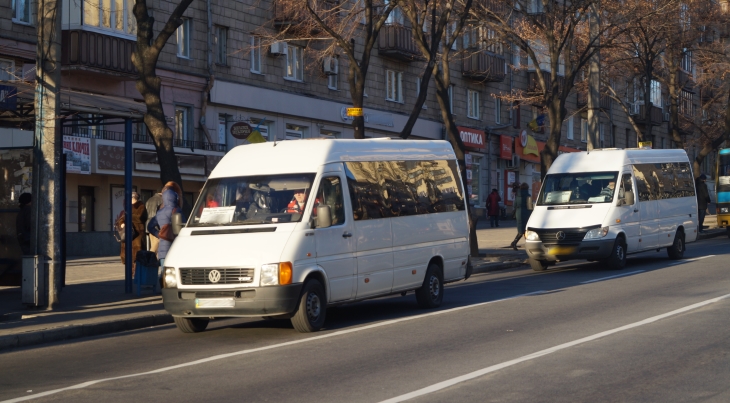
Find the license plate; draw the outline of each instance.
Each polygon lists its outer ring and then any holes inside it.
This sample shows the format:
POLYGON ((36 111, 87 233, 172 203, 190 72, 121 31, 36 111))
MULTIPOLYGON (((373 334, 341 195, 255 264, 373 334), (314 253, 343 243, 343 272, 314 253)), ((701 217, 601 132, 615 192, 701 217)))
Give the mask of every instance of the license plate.
POLYGON ((576 247, 568 247, 562 246, 564 247, 554 247, 550 248, 549 247, 548 254, 553 255, 567 255, 571 254, 575 251, 576 247))
POLYGON ((235 306, 235 302, 233 298, 217 298, 213 299, 196 299, 195 304, 196 308, 230 308, 235 306))

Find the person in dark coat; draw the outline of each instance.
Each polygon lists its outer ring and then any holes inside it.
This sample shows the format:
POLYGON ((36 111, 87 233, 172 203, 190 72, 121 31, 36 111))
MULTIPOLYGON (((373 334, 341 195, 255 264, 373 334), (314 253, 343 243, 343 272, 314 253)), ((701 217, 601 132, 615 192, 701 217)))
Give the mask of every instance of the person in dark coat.
POLYGON ((161 266, 171 246, 173 240, 161 238, 159 233, 163 226, 172 224, 172 215, 178 212, 182 212, 179 199, 180 195, 174 188, 166 186, 162 192, 162 199, 163 203, 158 210, 154 218, 149 222, 147 230, 153 235, 159 238, 159 245, 157 254, 161 266))
MULTIPOLYGON (((159 208, 162 203, 161 193, 157 193, 146 201, 145 206, 148 215, 148 219, 145 223, 145 229, 148 227, 149 223, 156 214, 159 208)), ((157 237, 147 232, 148 236, 148 250, 157 253, 159 241, 157 237)))
POLYGON ((529 187, 527 183, 522 183, 516 193, 514 201, 515 215, 517 222, 517 234, 510 246, 515 250, 517 250, 517 244, 522 237, 523 237, 526 230, 526 225, 529 219, 531 212, 528 208, 528 199, 530 195, 528 191, 529 187))
POLYGON ((708 205, 711 202, 708 189, 706 183, 706 174, 701 174, 696 180, 695 184, 696 186, 696 191, 698 207, 698 220, 699 232, 703 232, 703 224, 705 216, 707 211, 708 205))
POLYGON ((22 193, 19 198, 20 210, 16 217, 16 232, 18 241, 23 255, 31 255, 31 228, 32 212, 31 207, 32 197, 30 193, 22 193))
MULTIPOLYGON (((135 235, 132 240, 132 257, 133 261, 132 270, 132 275, 134 278, 137 252, 142 250, 142 242, 145 232, 144 226, 147 221, 148 215, 144 204, 139 200, 139 196, 136 192, 132 192, 132 217, 133 235, 135 235)), ((125 211, 122 211, 119 215, 115 223, 118 228, 123 229, 125 224, 126 216, 125 211)), ((121 246, 120 256, 123 264, 126 260, 126 240, 120 244, 121 246)))
POLYGON ((492 192, 488 195, 486 203, 487 213, 490 219, 490 227, 499 227, 499 215, 500 211, 499 202, 502 200, 498 193, 497 189, 492 189, 492 192))

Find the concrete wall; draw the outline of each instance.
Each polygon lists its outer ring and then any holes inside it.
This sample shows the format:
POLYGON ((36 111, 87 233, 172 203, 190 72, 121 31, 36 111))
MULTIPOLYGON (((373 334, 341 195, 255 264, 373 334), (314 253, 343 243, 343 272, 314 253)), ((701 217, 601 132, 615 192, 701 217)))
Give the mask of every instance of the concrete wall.
POLYGON ((120 255, 120 243, 116 242, 112 232, 67 232, 66 237, 67 257, 92 257, 120 255))

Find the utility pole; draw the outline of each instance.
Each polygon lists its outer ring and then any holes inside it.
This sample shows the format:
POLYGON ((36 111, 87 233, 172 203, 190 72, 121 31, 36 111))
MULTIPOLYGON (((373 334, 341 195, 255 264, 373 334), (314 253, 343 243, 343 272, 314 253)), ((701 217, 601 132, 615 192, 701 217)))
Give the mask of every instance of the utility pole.
MULTIPOLYGON (((599 52, 595 52, 591 57, 588 64, 589 78, 589 86, 587 108, 588 134, 587 138, 588 142, 587 147, 588 151, 592 150, 595 148, 600 148, 599 118, 600 98, 600 56, 599 52)), ((597 0, 591 4, 591 10, 589 18, 589 33, 591 41, 593 47, 597 47, 600 45, 599 38, 600 26, 599 13, 598 15, 599 0, 597 0)))
POLYGON ((62 17, 60 0, 38 0, 37 51, 36 61, 37 77, 35 96, 35 132, 33 181, 34 185, 33 204, 33 227, 35 236, 32 241, 33 253, 38 256, 36 268, 41 289, 38 305, 52 309, 58 302, 58 290, 62 263, 60 250, 62 230, 60 209, 65 207, 65 195, 61 195, 63 177, 61 168, 62 142, 59 115, 59 103, 61 72, 61 31, 62 17))

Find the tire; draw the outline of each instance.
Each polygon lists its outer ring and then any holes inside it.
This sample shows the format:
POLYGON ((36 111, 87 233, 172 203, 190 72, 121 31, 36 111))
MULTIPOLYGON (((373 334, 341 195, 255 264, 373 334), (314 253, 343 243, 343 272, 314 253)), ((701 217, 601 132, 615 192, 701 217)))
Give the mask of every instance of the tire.
POLYGON ((314 279, 310 279, 305 284, 302 291, 297 311, 290 320, 294 328, 301 333, 309 333, 319 331, 323 326, 325 321, 327 304, 324 288, 318 280, 314 279))
POLYGON ((549 265, 548 261, 543 260, 539 260, 530 258, 529 263, 533 271, 540 272, 545 271, 549 265))
POLYGON ((608 267, 609 269, 616 270, 620 270, 624 268, 626 263, 626 245, 623 238, 617 238, 613 246, 611 254, 604 262, 608 267))
POLYGON ((682 259, 685 251, 685 236, 682 230, 678 230, 675 236, 672 246, 667 248, 667 253, 670 259, 677 260, 682 259))
POLYGON ((177 317, 173 317, 174 322, 179 330, 184 333, 194 333, 203 332, 207 327, 209 323, 209 319, 205 318, 193 318, 177 317))
POLYGON ((415 291, 417 302, 420 308, 429 309, 439 307, 443 299, 444 288, 443 285, 443 275, 441 267, 435 263, 431 263, 428 267, 422 286, 415 291))

